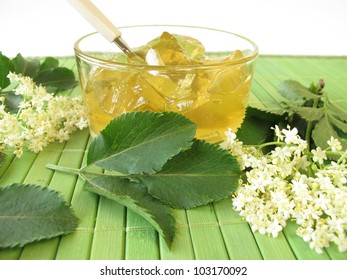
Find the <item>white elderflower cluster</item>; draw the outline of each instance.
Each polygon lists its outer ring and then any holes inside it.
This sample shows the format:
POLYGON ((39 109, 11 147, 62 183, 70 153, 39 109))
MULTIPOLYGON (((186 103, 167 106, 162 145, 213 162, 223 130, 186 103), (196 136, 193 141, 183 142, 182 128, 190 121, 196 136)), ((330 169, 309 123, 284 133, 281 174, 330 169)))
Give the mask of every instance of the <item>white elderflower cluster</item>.
POLYGON ((77 129, 82 129, 88 126, 88 122, 83 104, 81 98, 71 98, 64 96, 54 96, 48 93, 44 87, 35 84, 31 78, 11 73, 8 76, 12 82, 19 82, 14 93, 21 96, 23 100, 19 103, 19 110, 17 114, 13 114, 6 111, 4 102, 4 98, 0 99, 0 151, 10 148, 14 150, 14 154, 18 157, 22 155, 24 147, 36 153, 43 150, 50 142, 57 141, 62 142, 68 140, 71 133, 77 129))
POLYGON ((277 237, 279 233, 285 227, 288 220, 294 220, 299 226, 296 233, 309 243, 310 247, 319 253, 333 241, 342 252, 347 250, 347 164, 347 153, 342 151, 341 143, 332 137, 328 142, 329 148, 324 150, 318 147, 309 152, 307 142, 301 139, 296 128, 280 130, 276 125, 274 129, 278 142, 267 143, 276 146, 269 154, 263 154, 259 148, 247 146, 237 139, 235 134, 230 130, 226 132, 227 139, 223 146, 231 152, 239 161, 245 172, 245 179, 240 180, 240 185, 233 199, 233 206, 250 224, 253 231, 277 237), (337 160, 326 163, 327 156, 329 152, 339 156, 337 160))

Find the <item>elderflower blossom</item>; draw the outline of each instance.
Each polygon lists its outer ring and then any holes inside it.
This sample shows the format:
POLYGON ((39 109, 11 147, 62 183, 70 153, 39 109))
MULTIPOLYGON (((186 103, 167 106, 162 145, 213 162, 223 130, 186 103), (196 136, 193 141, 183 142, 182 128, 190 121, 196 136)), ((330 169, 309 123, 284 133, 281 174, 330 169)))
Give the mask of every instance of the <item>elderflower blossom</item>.
POLYGON ((312 158, 314 162, 319 162, 317 163, 323 164, 324 160, 328 159, 327 158, 325 151, 323 150, 319 147, 315 148, 317 149, 311 151, 313 155, 313 158, 312 158))
POLYGON ((40 85, 36 85, 31 78, 20 75, 11 72, 8 76, 12 82, 19 82, 14 92, 17 95, 21 95, 22 100, 18 106, 19 110, 17 114, 7 113, 4 103, 4 97, 0 101, 0 151, 10 148, 14 150, 14 154, 18 157, 22 155, 24 147, 36 153, 42 151, 50 142, 57 141, 62 142, 68 140, 71 133, 77 129, 82 129, 88 126, 88 123, 84 107, 80 98, 71 98, 64 96, 54 96, 48 93, 44 87, 40 85))
POLYGON ((347 163, 347 152, 340 152, 340 157, 337 161, 325 162, 329 151, 336 153, 342 150, 341 143, 332 137, 328 142, 329 148, 323 151, 319 146, 309 152, 307 142, 301 139, 296 128, 292 129, 288 128, 280 130, 276 125, 274 131, 278 141, 270 144, 277 146, 270 153, 264 154, 256 147, 244 145, 230 129, 226 132, 227 139, 221 146, 230 151, 238 160, 245 173, 245 178, 240 180, 240 185, 233 198, 233 206, 250 224, 253 231, 277 237, 286 225, 288 221, 293 220, 298 224, 297 234, 313 249, 318 253, 322 253, 324 248, 329 247, 331 242, 335 243, 341 252, 347 251, 347 163), (310 169, 312 165, 317 167, 310 169))
POLYGON ((332 136, 331 137, 327 142, 328 144, 331 148, 332 152, 334 152, 342 150, 342 146, 340 142, 332 136))

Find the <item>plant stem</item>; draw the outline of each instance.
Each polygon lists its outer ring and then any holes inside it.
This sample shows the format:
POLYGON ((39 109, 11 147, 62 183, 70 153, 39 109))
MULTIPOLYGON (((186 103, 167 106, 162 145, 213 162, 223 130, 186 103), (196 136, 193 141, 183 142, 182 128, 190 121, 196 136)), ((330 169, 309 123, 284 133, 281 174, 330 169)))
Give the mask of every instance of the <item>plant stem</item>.
POLYGON ((46 168, 52 170, 65 173, 77 175, 87 181, 90 177, 101 176, 109 176, 122 177, 126 177, 130 175, 114 172, 106 174, 102 172, 88 171, 85 169, 89 166, 85 166, 79 169, 62 166, 52 164, 48 164, 47 163, 46 168))
POLYGON ((284 146, 285 144, 285 143, 277 141, 272 141, 274 142, 268 142, 258 145, 255 146, 259 149, 262 149, 269 146, 284 146))
POLYGON ((10 94, 8 93, 13 93, 13 90, 4 90, 0 89, 0 96, 3 95, 10 94))
POLYGON ((47 164, 46 167, 46 168, 56 171, 67 173, 78 175, 80 175, 81 171, 81 169, 79 169, 67 167, 56 165, 51 164, 47 164))

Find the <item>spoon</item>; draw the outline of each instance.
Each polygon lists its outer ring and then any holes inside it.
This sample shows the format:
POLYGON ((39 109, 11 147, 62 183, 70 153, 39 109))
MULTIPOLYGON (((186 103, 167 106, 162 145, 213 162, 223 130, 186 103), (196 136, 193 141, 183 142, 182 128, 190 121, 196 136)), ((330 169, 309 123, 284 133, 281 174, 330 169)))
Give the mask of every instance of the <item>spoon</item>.
POLYGON ((121 36, 122 34, 118 28, 112 24, 112 22, 89 0, 68 0, 70 3, 94 28, 110 42, 115 43, 125 54, 129 54, 131 51, 127 44, 121 36))

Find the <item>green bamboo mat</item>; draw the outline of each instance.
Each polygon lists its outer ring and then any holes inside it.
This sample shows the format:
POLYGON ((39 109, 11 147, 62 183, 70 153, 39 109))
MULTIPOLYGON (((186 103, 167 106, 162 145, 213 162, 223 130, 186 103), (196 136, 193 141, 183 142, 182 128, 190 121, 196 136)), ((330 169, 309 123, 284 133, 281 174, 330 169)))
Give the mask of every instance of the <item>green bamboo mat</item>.
MULTIPOLYGON (((308 244, 295 234, 296 224, 289 224, 281 234, 276 238, 252 232, 248 224, 232 208, 231 199, 186 211, 176 209, 174 213, 177 221, 177 232, 171 250, 166 247, 165 243, 153 228, 141 217, 117 203, 83 190, 83 181, 75 176, 54 172, 44 168, 47 163, 64 165, 77 168, 83 165, 86 155, 85 151, 89 140, 89 135, 87 129, 73 134, 67 143, 54 143, 38 154, 27 152, 19 159, 8 156, 5 164, 0 170, 0 187, 16 182, 38 184, 49 187, 61 193, 71 204, 80 221, 77 231, 68 235, 27 245, 23 248, 0 249, 0 259, 76 259, 80 260, 91 259, 144 259, 149 260, 166 259, 250 259, 254 260, 263 259, 347 259, 347 253, 340 253, 334 245, 321 254, 317 254, 309 248, 308 244)), ((253 106, 264 107, 271 107, 281 99, 275 88, 282 79, 295 79, 306 85, 323 78, 326 83, 326 90, 331 94, 331 98, 343 109, 347 110, 347 57, 295 57, 263 56, 258 61, 249 103, 253 106)), ((61 64, 74 70, 77 75, 74 58, 61 58, 61 64)), ((80 88, 76 87, 70 94, 80 95, 80 88)))

